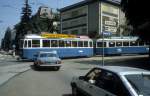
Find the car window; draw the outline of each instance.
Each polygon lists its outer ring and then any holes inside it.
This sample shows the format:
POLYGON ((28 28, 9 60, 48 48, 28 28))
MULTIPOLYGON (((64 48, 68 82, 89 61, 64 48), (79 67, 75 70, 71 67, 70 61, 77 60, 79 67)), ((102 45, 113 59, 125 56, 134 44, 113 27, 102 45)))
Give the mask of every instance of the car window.
POLYGON ((136 92, 137 92, 138 95, 149 96, 150 94, 150 75, 139 74, 137 75, 128 75, 124 76, 126 77, 128 81, 136 92))
POLYGON ((47 54, 47 57, 57 57, 57 55, 55 54, 47 54))
POLYGON ((86 81, 94 80, 94 82, 99 75, 100 75, 101 71, 101 70, 96 68, 96 69, 91 70, 85 77, 86 79, 86 81))
POLYGON ((113 91, 115 86, 115 82, 114 77, 112 73, 103 71, 103 73, 97 78, 96 82, 96 86, 97 86, 104 89, 105 90, 111 92, 111 93, 115 92, 113 91))
POLYGON ((47 57, 47 54, 43 54, 45 53, 41 54, 40 55, 41 58, 46 57, 47 57))

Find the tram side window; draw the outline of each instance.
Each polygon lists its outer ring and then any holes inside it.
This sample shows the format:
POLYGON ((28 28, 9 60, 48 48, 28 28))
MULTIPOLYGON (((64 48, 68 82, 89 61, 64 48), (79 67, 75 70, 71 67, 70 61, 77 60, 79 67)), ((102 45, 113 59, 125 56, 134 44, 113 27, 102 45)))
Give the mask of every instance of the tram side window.
POLYGON ((24 45, 25 49, 27 46, 27 40, 25 40, 24 45))
POLYGON ((71 47, 71 41, 65 41, 65 46, 67 47, 71 47))
POLYGON ((88 41, 84 41, 84 47, 88 47, 88 41))
POLYGON ((109 42, 109 47, 115 47, 115 42, 109 42))
POLYGON ((78 47, 83 47, 83 41, 78 41, 78 47))
POLYGON ((31 40, 29 40, 28 43, 28 47, 31 47, 31 40))
POLYGON ((124 43, 123 41, 123 46, 129 46, 129 42, 125 41, 124 43))
POLYGON ((43 40, 42 43, 43 43, 43 47, 50 47, 50 40, 43 40))
POLYGON ((65 41, 60 40, 59 43, 59 47, 65 47, 65 41))
POLYGON ((40 40, 32 40, 32 47, 40 47, 40 40))
POLYGON ((122 42, 116 42, 116 46, 120 47, 121 45, 122 47, 122 42))
POLYGON ((102 47, 102 42, 97 42, 97 47, 102 47))
POLYGON ((72 47, 77 47, 77 41, 72 41, 72 47))
POLYGON ((131 41, 130 44, 130 46, 137 46, 139 44, 135 41, 131 41))
POLYGON ((58 45, 57 40, 51 40, 51 47, 58 47, 58 45))

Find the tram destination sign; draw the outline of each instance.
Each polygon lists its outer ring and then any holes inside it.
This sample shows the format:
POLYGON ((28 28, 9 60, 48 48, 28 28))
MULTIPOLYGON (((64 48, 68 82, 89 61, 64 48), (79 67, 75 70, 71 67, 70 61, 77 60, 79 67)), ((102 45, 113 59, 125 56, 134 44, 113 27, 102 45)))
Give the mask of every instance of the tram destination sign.
POLYGON ((76 38, 76 35, 72 35, 64 34, 51 34, 45 33, 47 34, 41 34, 42 37, 47 38, 76 38))

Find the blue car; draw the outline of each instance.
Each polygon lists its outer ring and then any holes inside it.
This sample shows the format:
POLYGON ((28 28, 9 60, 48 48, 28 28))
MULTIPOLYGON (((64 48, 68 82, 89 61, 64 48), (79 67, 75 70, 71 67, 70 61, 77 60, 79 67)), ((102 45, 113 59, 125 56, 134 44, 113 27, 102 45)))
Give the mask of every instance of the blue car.
POLYGON ((57 54, 57 52, 56 51, 52 51, 50 52, 37 52, 39 53, 35 55, 34 66, 35 67, 41 68, 42 66, 42 68, 46 67, 50 67, 55 69, 57 71, 60 69, 61 65, 61 60, 57 54))

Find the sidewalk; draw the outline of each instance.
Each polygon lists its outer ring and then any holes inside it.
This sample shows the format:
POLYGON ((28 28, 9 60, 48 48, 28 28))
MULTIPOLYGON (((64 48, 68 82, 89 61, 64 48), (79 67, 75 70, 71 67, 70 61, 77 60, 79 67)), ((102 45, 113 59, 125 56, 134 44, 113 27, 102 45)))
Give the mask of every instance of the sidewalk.
POLYGON ((30 69, 30 65, 28 64, 19 64, 21 65, 18 64, 16 65, 12 65, 0 67, 0 87, 2 85, 15 76, 26 71, 30 69))

